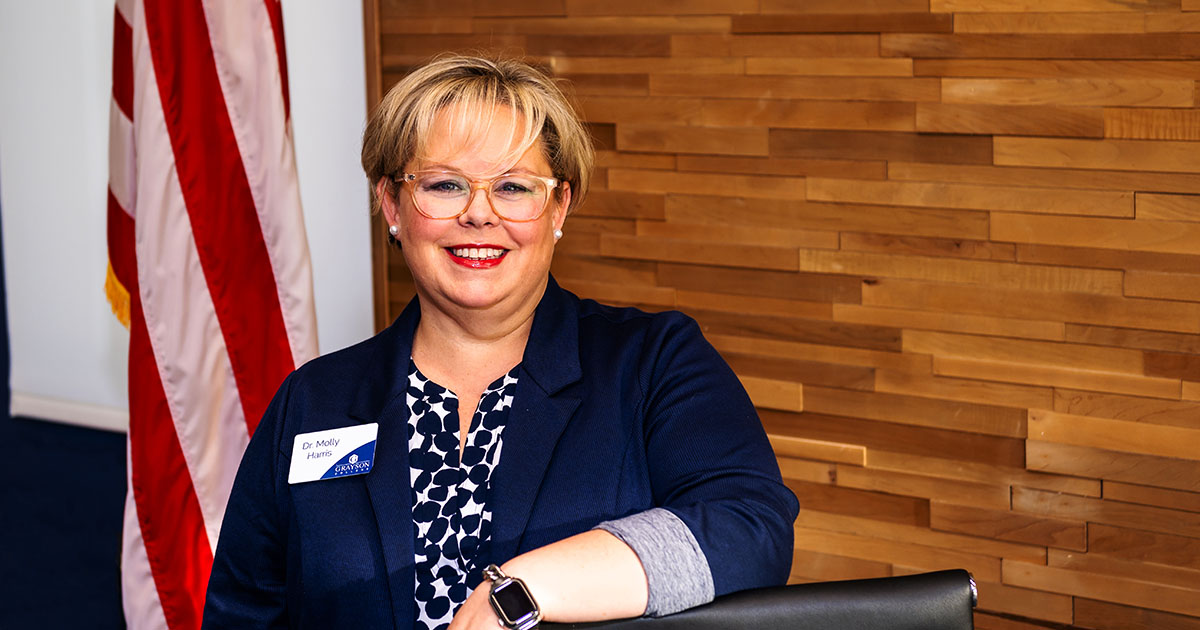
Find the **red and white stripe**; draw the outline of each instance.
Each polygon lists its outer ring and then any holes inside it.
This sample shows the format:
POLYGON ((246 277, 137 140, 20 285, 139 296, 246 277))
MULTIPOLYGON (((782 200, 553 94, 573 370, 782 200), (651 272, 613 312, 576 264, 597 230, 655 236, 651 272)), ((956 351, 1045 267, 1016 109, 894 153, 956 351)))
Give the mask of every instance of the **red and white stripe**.
POLYGON ((317 353, 310 264, 301 211, 290 124, 279 0, 117 0, 114 33, 113 95, 110 147, 109 243, 112 272, 129 293, 130 359, 129 492, 123 550, 123 588, 126 619, 129 628, 198 628, 219 527, 240 456, 276 388, 290 371, 317 353))

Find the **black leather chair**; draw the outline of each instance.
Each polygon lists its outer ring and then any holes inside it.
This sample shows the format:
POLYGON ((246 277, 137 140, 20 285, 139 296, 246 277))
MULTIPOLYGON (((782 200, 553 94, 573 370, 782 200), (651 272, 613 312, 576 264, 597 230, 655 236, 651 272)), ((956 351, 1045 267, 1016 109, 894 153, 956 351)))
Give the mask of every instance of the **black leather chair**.
POLYGON ((969 573, 963 570, 948 570, 914 575, 883 578, 814 583, 750 590, 724 596, 708 604, 673 615, 654 619, 642 618, 583 624, 540 624, 544 629, 663 630, 973 630, 973 609, 977 601, 976 586, 969 573))

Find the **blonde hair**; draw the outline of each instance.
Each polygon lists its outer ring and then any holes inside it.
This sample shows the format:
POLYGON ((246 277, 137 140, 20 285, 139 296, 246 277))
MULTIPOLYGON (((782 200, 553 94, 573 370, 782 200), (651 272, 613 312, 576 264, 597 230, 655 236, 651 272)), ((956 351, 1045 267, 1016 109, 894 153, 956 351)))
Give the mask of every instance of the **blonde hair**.
MULTIPOLYGON (((513 108, 517 122, 512 130, 513 163, 540 139, 545 158, 557 179, 569 183, 572 194, 568 212, 578 206, 586 196, 594 160, 594 152, 589 135, 565 96, 553 79, 526 63, 515 59, 497 59, 455 55, 437 58, 412 72, 390 89, 371 114, 364 131, 361 161, 372 191, 372 211, 379 209, 376 184, 384 178, 387 194, 394 194, 394 180, 410 161, 426 158, 436 117, 452 108, 455 115, 449 120, 452 130, 463 129, 464 146, 457 149, 467 150, 472 138, 480 138, 491 128, 498 105, 513 108)), ((563 189, 560 185, 554 193, 560 198, 563 189)))

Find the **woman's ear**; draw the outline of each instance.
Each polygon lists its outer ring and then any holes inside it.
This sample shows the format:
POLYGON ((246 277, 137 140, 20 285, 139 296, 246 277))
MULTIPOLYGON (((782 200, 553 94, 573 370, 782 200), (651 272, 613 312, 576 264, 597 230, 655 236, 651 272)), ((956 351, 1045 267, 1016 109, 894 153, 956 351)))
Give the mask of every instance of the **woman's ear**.
POLYGON ((392 192, 392 182, 388 177, 384 176, 379 179, 375 186, 375 192, 383 218, 389 226, 395 225, 399 225, 400 215, 400 210, 396 199, 392 192))
POLYGON ((572 196, 569 182, 563 182, 561 183, 562 189, 561 198, 553 210, 553 225, 555 230, 561 230, 565 222, 566 217, 568 213, 572 196))

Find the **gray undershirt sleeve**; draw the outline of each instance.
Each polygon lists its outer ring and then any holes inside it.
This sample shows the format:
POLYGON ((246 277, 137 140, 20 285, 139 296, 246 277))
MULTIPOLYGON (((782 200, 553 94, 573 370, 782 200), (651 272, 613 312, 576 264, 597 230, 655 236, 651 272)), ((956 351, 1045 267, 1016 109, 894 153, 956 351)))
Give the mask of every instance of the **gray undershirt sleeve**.
POLYGON ((667 615, 712 601, 714 597, 714 585, 709 564, 697 541, 685 523, 670 511, 662 508, 655 508, 618 519, 600 523, 595 527, 611 533, 632 548, 639 558, 647 575, 649 596, 645 615, 655 617, 667 615))

